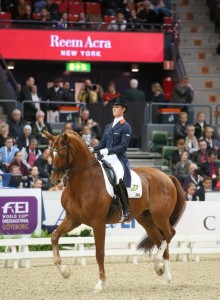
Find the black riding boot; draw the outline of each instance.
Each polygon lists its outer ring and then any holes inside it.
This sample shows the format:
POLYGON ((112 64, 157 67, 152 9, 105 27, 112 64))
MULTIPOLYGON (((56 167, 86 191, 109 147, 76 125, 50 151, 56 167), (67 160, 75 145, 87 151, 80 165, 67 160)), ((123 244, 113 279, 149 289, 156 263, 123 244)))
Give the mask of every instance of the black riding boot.
POLYGON ((116 185, 117 193, 119 197, 119 200, 122 211, 121 215, 118 217, 120 218, 119 222, 121 222, 130 221, 131 217, 130 209, 128 199, 128 195, 126 187, 123 182, 121 178, 119 181, 119 184, 116 185))

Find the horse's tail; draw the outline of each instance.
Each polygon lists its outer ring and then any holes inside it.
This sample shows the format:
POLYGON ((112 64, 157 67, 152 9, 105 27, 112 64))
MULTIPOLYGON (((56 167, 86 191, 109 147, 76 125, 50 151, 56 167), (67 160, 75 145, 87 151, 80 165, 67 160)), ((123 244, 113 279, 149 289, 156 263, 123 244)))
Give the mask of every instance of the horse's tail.
MULTIPOLYGON (((169 175, 170 178, 174 184, 177 192, 177 201, 173 211, 170 217, 170 222, 171 226, 175 226, 177 224, 181 217, 185 209, 186 203, 186 197, 182 187, 177 178, 171 175, 169 175)), ((137 246, 138 251, 139 250, 144 250, 144 252, 151 252, 156 244, 146 235, 139 243, 137 246)), ((162 232, 156 226, 155 229, 161 237, 162 239, 163 235, 162 232)), ((150 213, 149 213, 144 217, 150 221, 150 218, 152 219, 152 217, 150 213)))
POLYGON ((183 189, 178 179, 174 176, 170 175, 170 178, 174 184, 177 192, 177 201, 174 209, 170 217, 170 222, 171 226, 175 226, 178 222, 180 219, 185 209, 186 203, 186 197, 183 189))

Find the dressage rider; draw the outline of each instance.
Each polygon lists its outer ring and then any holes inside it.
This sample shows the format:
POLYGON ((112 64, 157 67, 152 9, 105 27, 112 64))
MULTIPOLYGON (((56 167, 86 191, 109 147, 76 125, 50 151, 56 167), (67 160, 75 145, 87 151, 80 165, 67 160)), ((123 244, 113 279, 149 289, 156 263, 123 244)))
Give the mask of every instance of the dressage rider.
MULTIPOLYGON (((128 107, 124 99, 117 97, 112 102, 112 110, 114 118, 113 123, 106 125, 102 138, 100 142, 94 149, 96 151, 100 151, 100 154, 103 155, 105 160, 110 163, 116 172, 117 176, 116 188, 122 210, 119 222, 129 221, 131 217, 130 209, 128 199, 128 195, 126 187, 131 187, 131 180, 130 165, 126 153, 130 141, 131 129, 130 125, 125 121, 124 117, 124 113, 127 111, 128 107)), ((90 150, 93 151, 93 149, 90 150)))

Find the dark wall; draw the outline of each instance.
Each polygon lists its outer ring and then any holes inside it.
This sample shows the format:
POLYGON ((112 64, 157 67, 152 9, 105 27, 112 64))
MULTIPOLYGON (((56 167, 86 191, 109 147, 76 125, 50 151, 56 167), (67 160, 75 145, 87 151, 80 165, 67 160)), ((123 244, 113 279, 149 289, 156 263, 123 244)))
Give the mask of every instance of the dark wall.
POLYGON ((106 90, 108 82, 112 80, 115 81, 117 90, 122 93, 125 89, 129 88, 129 82, 131 78, 136 78, 139 82, 139 89, 144 91, 146 96, 146 100, 150 101, 151 93, 150 85, 154 82, 162 82, 164 72, 163 69, 163 64, 157 64, 151 63, 139 64, 139 73, 131 73, 131 63, 91 63, 91 73, 69 73, 65 71, 65 62, 31 61, 15 61, 15 69, 13 70, 13 74, 16 80, 24 86, 27 76, 32 76, 36 79, 36 83, 38 87, 39 93, 42 97, 44 95, 46 88, 47 81, 52 81, 56 77, 61 77, 65 80, 70 81, 72 87, 74 87, 74 83, 83 81, 87 78, 91 79, 93 83, 98 83, 106 90))

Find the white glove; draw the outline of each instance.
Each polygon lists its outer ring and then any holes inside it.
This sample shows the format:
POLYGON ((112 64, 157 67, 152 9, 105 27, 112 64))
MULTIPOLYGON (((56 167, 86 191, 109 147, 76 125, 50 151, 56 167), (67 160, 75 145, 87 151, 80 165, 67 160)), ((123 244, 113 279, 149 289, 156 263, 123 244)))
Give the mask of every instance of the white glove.
POLYGON ((89 147, 89 150, 92 154, 94 151, 95 150, 91 147, 89 147))
POLYGON ((105 148, 100 150, 100 154, 104 156, 107 155, 108 155, 108 150, 109 149, 105 148))

